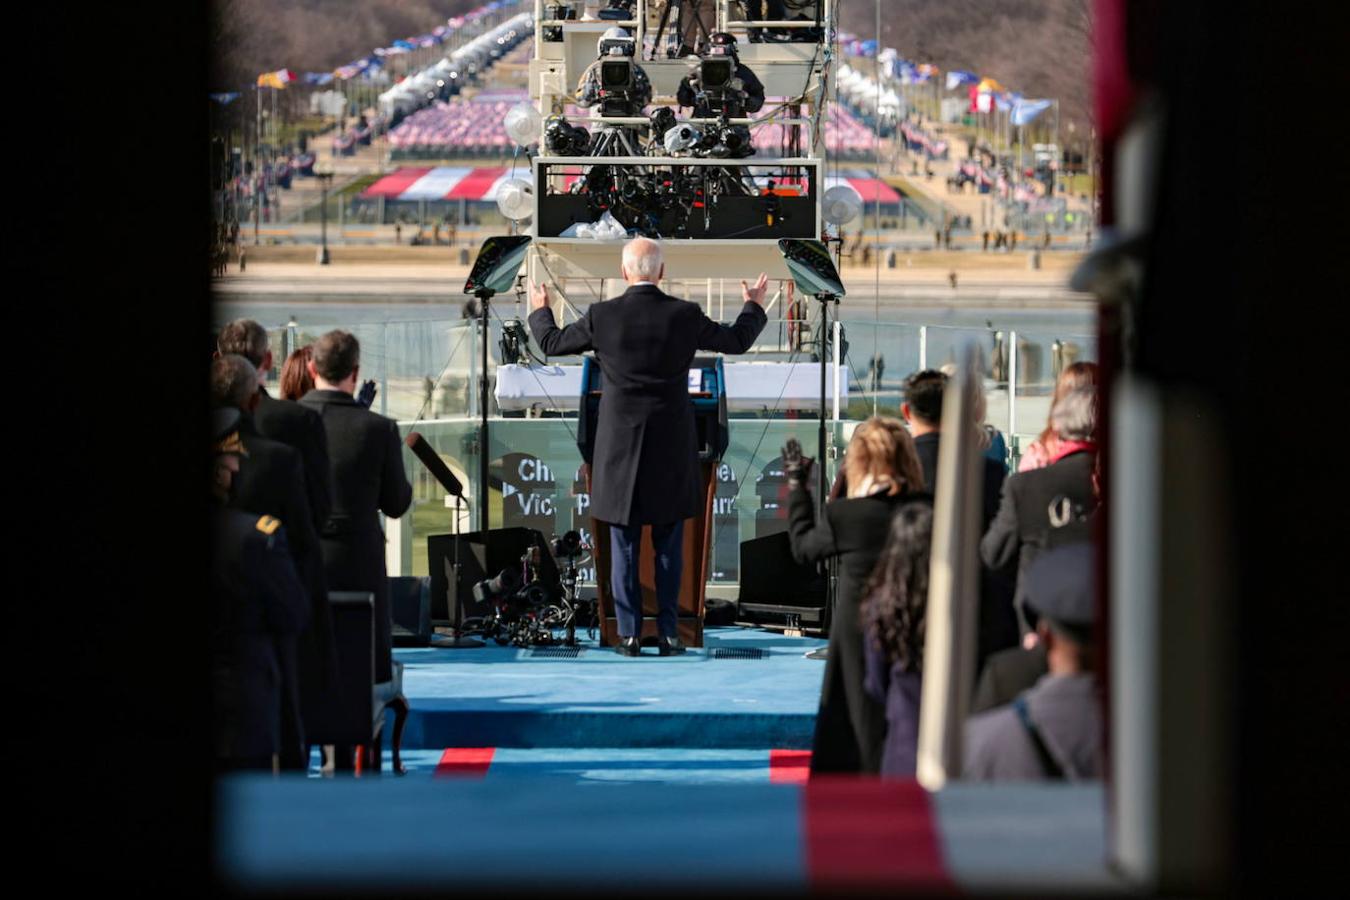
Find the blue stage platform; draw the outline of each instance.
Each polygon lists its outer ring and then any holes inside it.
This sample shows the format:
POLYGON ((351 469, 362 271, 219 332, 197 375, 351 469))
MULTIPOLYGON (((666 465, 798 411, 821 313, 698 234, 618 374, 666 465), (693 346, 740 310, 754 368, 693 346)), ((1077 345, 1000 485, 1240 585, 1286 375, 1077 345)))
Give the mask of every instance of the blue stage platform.
POLYGON ((524 748, 574 748, 809 749, 824 671, 824 662, 804 658, 805 653, 824 644, 820 639, 788 637, 759 629, 715 628, 705 631, 705 645, 680 656, 658 657, 654 648, 646 648, 641 658, 627 658, 587 641, 576 658, 558 658, 530 650, 495 645, 471 649, 396 649, 395 658, 405 663, 404 692, 412 705, 402 747, 410 751, 463 747, 524 748), (743 658, 743 651, 761 651, 763 658, 743 658))

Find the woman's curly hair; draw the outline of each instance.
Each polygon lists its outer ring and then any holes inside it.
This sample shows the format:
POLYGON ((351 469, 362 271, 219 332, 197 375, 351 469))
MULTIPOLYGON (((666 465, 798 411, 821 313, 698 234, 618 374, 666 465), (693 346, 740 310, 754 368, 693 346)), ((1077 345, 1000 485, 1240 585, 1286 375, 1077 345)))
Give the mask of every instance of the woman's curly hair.
POLYGON ((868 581, 861 612, 864 631, 884 652, 889 663, 899 662, 905 671, 921 671, 922 665, 933 519, 932 505, 926 501, 907 502, 898 508, 892 518, 886 545, 868 581))

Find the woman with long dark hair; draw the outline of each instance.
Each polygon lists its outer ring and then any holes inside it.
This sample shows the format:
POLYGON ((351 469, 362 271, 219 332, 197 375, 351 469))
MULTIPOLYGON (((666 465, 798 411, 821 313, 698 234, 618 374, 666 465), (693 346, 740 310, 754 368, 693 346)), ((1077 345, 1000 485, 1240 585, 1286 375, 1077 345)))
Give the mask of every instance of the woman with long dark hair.
POLYGON ((892 514, 899 504, 924 488, 922 472, 911 436, 898 418, 872 417, 859 425, 852 436, 843 463, 846 496, 826 504, 822 518, 815 517, 815 501, 807 490, 813 461, 802 457, 795 439, 783 451, 789 486, 789 535, 794 556, 800 563, 839 559, 837 588, 821 700, 816 722, 811 772, 879 772, 886 722, 882 706, 863 691, 863 635, 859 617, 859 605, 864 588, 885 543, 892 514))
POLYGON ((920 498, 899 507, 892 518, 886 545, 868 583, 862 607, 865 668, 864 688, 872 698, 884 705, 887 727, 880 771, 886 777, 911 778, 915 776, 933 515, 931 503, 920 498))
POLYGON ((307 345, 297 349, 290 354, 283 365, 280 380, 280 391, 283 399, 297 401, 314 388, 314 380, 307 367, 312 355, 312 347, 307 345))

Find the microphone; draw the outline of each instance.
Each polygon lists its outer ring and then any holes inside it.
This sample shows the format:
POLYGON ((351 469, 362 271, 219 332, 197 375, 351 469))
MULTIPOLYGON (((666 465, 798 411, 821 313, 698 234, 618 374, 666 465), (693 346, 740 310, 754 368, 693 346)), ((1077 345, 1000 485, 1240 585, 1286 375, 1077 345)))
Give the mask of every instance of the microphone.
POLYGON ((462 497, 462 484, 430 445, 419 432, 413 431, 405 439, 406 444, 443 488, 452 496, 462 497))

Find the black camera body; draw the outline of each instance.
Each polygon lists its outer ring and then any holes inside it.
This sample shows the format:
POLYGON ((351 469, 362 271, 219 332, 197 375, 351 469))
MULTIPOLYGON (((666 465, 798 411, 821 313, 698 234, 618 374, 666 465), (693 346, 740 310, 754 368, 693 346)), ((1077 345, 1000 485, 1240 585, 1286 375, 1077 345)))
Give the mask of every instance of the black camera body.
MULTIPOLYGON (((573 20, 577 18, 576 11, 564 3, 555 3, 547 6, 545 10, 546 17, 553 20, 573 20)), ((543 29, 542 40, 551 43, 563 41, 563 30, 561 26, 548 26, 543 29)))
POLYGON ((735 75, 736 64, 734 58, 724 56, 701 59, 699 66, 699 82, 704 91, 714 91, 727 89, 735 75))
POLYGON ((555 117, 550 119, 545 129, 545 145, 550 152, 560 156, 583 156, 587 154, 591 139, 590 133, 584 128, 570 123, 563 117, 555 117))
POLYGON ((624 92, 631 91, 634 86, 633 61, 626 57, 607 57, 600 60, 600 86, 603 91, 610 92, 624 92))
POLYGON ((556 558, 560 560, 572 560, 586 552, 580 534, 574 530, 570 530, 562 535, 554 538, 552 542, 552 549, 556 558))

